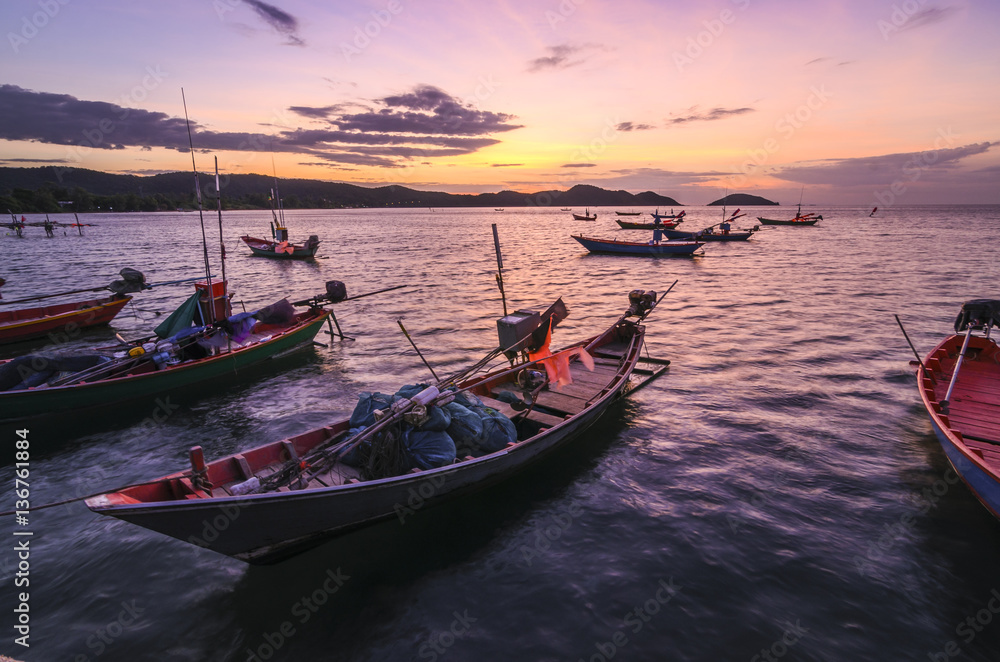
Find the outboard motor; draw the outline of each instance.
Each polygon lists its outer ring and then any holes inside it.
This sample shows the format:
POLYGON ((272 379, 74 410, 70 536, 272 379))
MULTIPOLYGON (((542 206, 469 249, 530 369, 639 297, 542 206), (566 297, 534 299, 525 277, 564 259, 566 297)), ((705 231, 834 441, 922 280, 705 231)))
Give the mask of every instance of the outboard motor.
POLYGON ((342 301, 347 298, 346 286, 343 282, 335 280, 326 281, 326 298, 332 303, 337 303, 342 301))
POLYGON ((657 293, 654 291, 648 291, 644 292, 638 289, 630 292, 628 296, 630 305, 626 316, 632 316, 641 317, 651 309, 657 300, 657 293))

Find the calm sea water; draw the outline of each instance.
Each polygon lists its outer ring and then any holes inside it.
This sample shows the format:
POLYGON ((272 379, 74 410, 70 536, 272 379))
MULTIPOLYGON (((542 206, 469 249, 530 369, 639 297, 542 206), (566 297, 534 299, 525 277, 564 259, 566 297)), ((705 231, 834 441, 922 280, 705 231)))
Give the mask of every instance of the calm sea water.
MULTIPOLYGON (((571 342, 605 326, 624 310, 628 290, 675 288, 648 321, 648 354, 673 361, 665 378, 617 404, 569 450, 487 492, 341 538, 274 567, 253 567, 94 513, 78 503, 31 514, 30 649, 14 644, 14 522, 2 522, 9 542, 0 546, 0 651, 28 661, 85 660, 755 660, 759 654, 787 660, 996 660, 1000 640, 1000 526, 952 475, 918 402, 908 348, 892 316, 899 313, 919 351, 926 352, 945 334, 964 299, 997 296, 1000 207, 897 207, 878 211, 846 207, 819 210, 827 217, 813 228, 764 227, 749 243, 708 245, 701 257, 656 259, 590 256, 568 235, 642 236, 616 227, 612 209, 600 209, 597 223, 577 222, 556 209, 292 211, 288 222, 295 240, 316 233, 324 240, 316 263, 284 263, 249 257, 237 236, 267 233, 268 212, 226 213, 224 233, 231 287, 248 308, 318 293, 327 279, 343 280, 352 295, 400 284, 407 289, 336 306, 344 332, 357 338, 299 352, 282 364, 249 371, 237 381, 170 397, 182 405, 160 424, 143 406, 31 425, 31 501, 36 505, 156 477, 185 466, 187 447, 199 443, 212 458, 310 429, 349 411, 359 390, 390 389, 429 377, 395 322, 400 318, 437 371, 455 371, 495 346, 495 319, 501 315, 490 224, 499 224, 510 308, 542 306, 561 295, 572 311, 553 343, 571 342)), ((197 213, 88 215, 96 227, 46 240, 36 227, 23 239, 0 235, 5 299, 105 284, 125 265, 141 270, 153 284, 200 274, 203 262, 197 213)), ((113 334, 143 335, 189 293, 187 285, 161 287, 139 294, 111 327, 68 341, 67 348, 114 343, 113 334)), ((14 507, 14 425, 1 428, 0 510, 14 507)), ((718 209, 689 207, 686 228, 716 223, 718 209)), ((207 214, 210 243, 218 244, 217 219, 207 214)), ((33 348, 4 348, 4 357, 33 348)))

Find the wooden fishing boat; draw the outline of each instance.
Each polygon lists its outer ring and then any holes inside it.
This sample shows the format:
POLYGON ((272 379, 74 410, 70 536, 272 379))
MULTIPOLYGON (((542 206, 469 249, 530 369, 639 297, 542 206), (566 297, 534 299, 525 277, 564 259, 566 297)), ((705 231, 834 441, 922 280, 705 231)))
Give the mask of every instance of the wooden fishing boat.
POLYGON ((470 376, 504 351, 503 332, 500 347, 467 371, 396 402, 380 421, 360 432, 350 433, 348 417, 298 436, 258 446, 205 464, 201 447, 191 448, 192 469, 87 499, 86 504, 93 512, 114 517, 250 563, 271 563, 304 550, 334 536, 394 517, 403 522, 416 511, 500 482, 570 442, 593 424, 630 385, 633 374, 651 379, 661 374, 667 361, 646 359, 661 366, 656 369, 638 368, 644 341, 644 319, 658 303, 654 292, 631 292, 629 310, 604 331, 548 357, 550 362, 564 360, 573 382, 558 391, 541 373, 529 369, 542 367, 541 363, 525 359, 516 348, 533 333, 509 347, 516 360, 482 376, 470 376), (434 467, 403 469, 401 473, 375 478, 341 461, 366 439, 389 439, 405 425, 401 420, 421 407, 433 409, 450 399, 477 399, 513 424, 511 440, 498 450, 457 457, 434 467), (586 370, 581 349, 593 360, 593 371, 586 370), (504 391, 517 402, 501 401, 504 391), (542 385, 528 383, 542 375, 542 385))
POLYGON ((783 220, 767 219, 762 217, 758 217, 759 222, 766 225, 800 225, 811 226, 816 224, 816 222, 823 219, 822 215, 817 215, 811 212, 803 215, 801 212, 801 202, 798 206, 796 214, 794 218, 787 220, 783 220))
POLYGON ((824 217, 819 216, 805 218, 803 217, 799 217, 787 220, 780 220, 758 217, 758 221, 762 224, 767 225, 790 225, 813 226, 824 217))
POLYGON ((22 420, 66 412, 118 406, 137 399, 143 399, 221 378, 232 379, 240 369, 310 343, 331 313, 322 307, 311 307, 306 312, 294 313, 284 322, 266 324, 258 321, 243 342, 217 343, 214 353, 196 352, 196 341, 212 334, 213 328, 209 327, 175 342, 164 340, 147 349, 123 347, 105 351, 95 351, 81 369, 75 358, 83 359, 88 357, 38 357, 31 355, 0 361, 0 388, 7 389, 0 391, 0 421, 22 420), (42 382, 36 386, 26 380, 21 382, 19 366, 31 366, 33 374, 29 378, 42 382))
POLYGON ((1000 300, 973 300, 965 303, 954 325, 956 333, 947 337, 928 354, 917 370, 917 382, 923 404, 929 415, 933 429, 952 467, 982 504, 996 517, 1000 519, 1000 348, 990 334, 991 327, 1000 327, 1000 300), (975 330, 984 335, 974 335, 975 330))
POLYGON ((572 235, 572 237, 589 251, 593 253, 654 256, 673 255, 691 255, 704 245, 704 241, 668 241, 657 243, 647 243, 633 242, 587 237, 580 235, 572 235))
POLYGON ((133 297, 116 295, 83 301, 14 310, 0 311, 0 344, 12 343, 42 337, 55 331, 64 331, 68 328, 79 329, 108 324, 133 297))
POLYGON ((707 242, 719 242, 742 241, 750 240, 755 230, 729 232, 728 234, 710 229, 700 231, 692 232, 669 229, 663 229, 663 234, 670 240, 702 241, 707 242))
POLYGON ((616 215, 621 216, 640 216, 642 212, 629 212, 615 211, 616 215))
POLYGON ((624 221, 619 219, 615 219, 616 223, 623 229, 635 229, 652 230, 658 227, 661 229, 669 229, 674 228, 682 222, 681 220, 669 220, 658 222, 644 223, 640 222, 624 221))
POLYGON ((585 214, 583 215, 573 214, 574 220, 583 221, 595 221, 597 217, 596 213, 593 215, 589 215, 585 214))
POLYGON ((277 259, 309 259, 314 257, 318 249, 320 242, 317 235, 311 235, 307 241, 301 244, 294 244, 284 241, 267 240, 245 235, 239 238, 251 249, 253 255, 277 259))
POLYGON ((655 212, 649 213, 654 219, 656 221, 663 222, 668 221, 672 219, 679 219, 683 218, 686 214, 686 210, 683 210, 677 214, 660 214, 658 208, 655 212))

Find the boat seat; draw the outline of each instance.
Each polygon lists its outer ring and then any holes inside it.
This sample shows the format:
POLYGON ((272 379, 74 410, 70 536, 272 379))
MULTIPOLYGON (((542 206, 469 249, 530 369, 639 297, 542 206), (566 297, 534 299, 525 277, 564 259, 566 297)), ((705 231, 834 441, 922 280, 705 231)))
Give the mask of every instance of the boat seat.
POLYGON ((517 411, 512 408, 510 404, 496 399, 480 395, 479 398, 484 404, 498 411, 513 420, 518 417, 522 417, 547 427, 553 427, 565 421, 565 419, 560 417, 538 411, 533 408, 530 412, 524 411, 517 411))

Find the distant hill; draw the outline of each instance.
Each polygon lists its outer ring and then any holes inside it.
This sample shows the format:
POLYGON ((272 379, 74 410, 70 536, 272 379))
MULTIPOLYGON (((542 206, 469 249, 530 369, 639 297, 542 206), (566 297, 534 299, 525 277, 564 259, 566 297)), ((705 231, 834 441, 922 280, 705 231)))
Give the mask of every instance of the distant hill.
MULTIPOLYGON (((61 210, 58 201, 72 201, 73 205, 64 206, 65 211, 85 211, 113 209, 117 211, 151 211, 161 209, 192 208, 195 204, 192 173, 177 172, 145 176, 111 174, 79 168, 59 168, 48 166, 35 168, 0 168, 0 211, 41 212, 61 210)), ((593 186, 577 185, 566 191, 553 190, 530 193, 503 191, 496 193, 467 194, 421 191, 397 185, 369 188, 348 184, 305 179, 278 179, 282 202, 286 208, 410 207, 637 206, 682 206, 675 199, 647 191, 636 195, 623 190, 612 191, 593 186)), ((224 208, 269 208, 269 191, 275 184, 272 176, 254 174, 238 174, 222 176, 222 199, 224 208)), ((202 172, 201 181, 203 192, 209 199, 214 198, 214 177, 202 172)))
POLYGON ((708 204, 708 206, 721 206, 725 205, 732 206, 758 206, 779 205, 780 203, 771 201, 759 196, 739 193, 734 193, 708 204))

